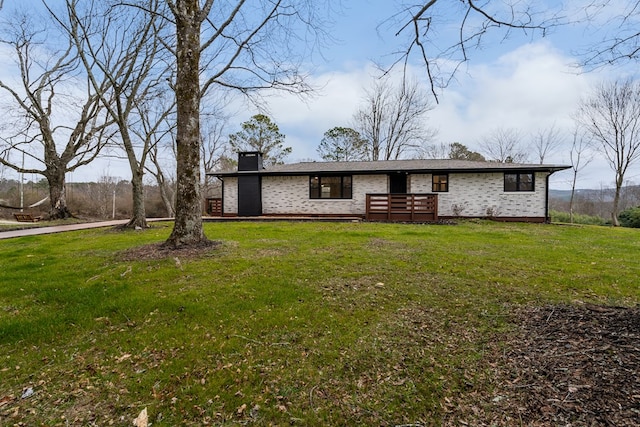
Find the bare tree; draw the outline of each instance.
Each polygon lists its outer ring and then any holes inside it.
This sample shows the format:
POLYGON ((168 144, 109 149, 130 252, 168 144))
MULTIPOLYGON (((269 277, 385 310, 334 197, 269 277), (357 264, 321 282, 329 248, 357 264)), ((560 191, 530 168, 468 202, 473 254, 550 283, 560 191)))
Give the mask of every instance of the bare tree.
POLYGON ((587 25, 597 21, 597 27, 602 27, 598 20, 606 19, 606 27, 614 30, 604 32, 599 42, 586 46, 576 46, 583 67, 588 70, 640 59, 640 30, 637 24, 640 14, 640 1, 634 0, 623 2, 608 0, 574 3, 574 11, 566 11, 566 2, 557 2, 553 5, 533 0, 515 1, 493 1, 461 0, 453 3, 441 0, 421 0, 406 3, 384 24, 394 28, 395 37, 406 37, 405 48, 397 51, 394 65, 406 65, 415 54, 424 63, 432 91, 437 101, 437 89, 444 88, 449 84, 462 64, 469 61, 474 51, 481 50, 487 38, 493 36, 491 42, 495 43, 497 33, 504 41, 518 34, 529 39, 536 36, 545 36, 555 27, 566 25, 587 25))
POLYGON ((530 145, 535 152, 540 164, 544 164, 546 157, 557 151, 562 143, 562 138, 560 130, 554 125, 553 125, 545 129, 540 129, 532 134, 532 143, 530 145))
MULTIPOLYGON (((322 35, 323 21, 318 11, 323 1, 274 0, 219 2, 212 0, 165 0, 171 12, 170 20, 175 24, 176 38, 175 54, 177 66, 175 85, 177 105, 177 189, 176 216, 174 228, 166 244, 172 247, 200 244, 207 241, 202 228, 200 174, 200 127, 199 110, 201 97, 213 87, 228 88, 250 95, 260 89, 271 88, 303 93, 311 90, 300 71, 302 57, 296 58, 292 53, 301 50, 292 48, 292 44, 308 41, 317 42, 322 35)), ((305 56, 313 50, 305 50, 305 56)))
MULTIPOLYGON (((79 56, 71 39, 54 31, 55 27, 50 20, 44 19, 38 22, 25 13, 13 16, 4 25, 0 42, 12 48, 19 80, 14 84, 0 80, 0 90, 4 91, 10 104, 6 116, 15 119, 12 133, 3 135, 0 141, 0 163, 20 173, 42 174, 50 184, 50 218, 67 218, 72 216, 66 201, 66 174, 93 161, 109 139, 108 130, 113 121, 102 114, 102 104, 98 95, 79 72, 79 56), (25 167, 22 161, 26 156, 28 164, 40 164, 41 166, 25 167), (57 46, 53 49, 53 39, 57 46)), ((108 87, 108 82, 102 80, 95 85, 100 88, 108 87)))
POLYGON ((175 206, 176 202, 175 181, 170 177, 168 177, 164 171, 165 166, 161 159, 159 145, 154 145, 149 152, 149 159, 154 168, 146 166, 147 170, 155 179, 165 212, 169 218, 173 218, 176 214, 175 206))
MULTIPOLYGON (((156 182, 162 202, 165 208, 166 213, 168 217, 175 217, 175 203, 176 199, 175 182, 165 173, 166 163, 162 157, 162 152, 167 150, 167 147, 159 143, 152 144, 149 151, 149 158, 153 167, 148 164, 145 166, 147 171, 153 176, 156 182)), ((173 148, 174 144, 169 145, 169 149, 173 148)), ((175 151, 172 150, 173 155, 175 158, 175 151)))
POLYGON ((167 216, 175 217, 175 189, 173 184, 166 174, 167 167, 174 164, 175 154, 175 99, 170 92, 160 91, 156 97, 147 99, 142 103, 136 105, 138 121, 132 126, 131 131, 141 143, 142 148, 140 161, 138 165, 144 166, 146 172, 150 173, 155 179, 167 216), (168 162, 162 157, 165 152, 170 152, 172 161, 168 162), (146 162, 147 158, 151 161, 151 165, 146 162))
MULTIPOLYGON (((133 214, 127 226, 133 228, 147 228, 144 198, 143 176, 150 146, 155 138, 134 127, 141 125, 140 114, 146 114, 144 102, 153 102, 160 92, 170 90, 165 81, 168 75, 166 61, 162 56, 164 48, 161 40, 166 22, 160 18, 162 3, 158 0, 146 0, 142 3, 146 8, 112 7, 106 2, 98 1, 80 2, 76 0, 66 0, 68 20, 58 18, 59 22, 67 29, 75 44, 88 77, 108 114, 117 126, 120 138, 132 175, 133 214), (101 86, 98 76, 104 76, 109 83, 106 87, 101 86)), ((165 115, 173 108, 170 102, 165 110, 165 115)))
POLYGON ((637 24, 640 13, 640 2, 636 0, 617 3, 610 0, 592 1, 580 6, 583 11, 584 20, 588 22, 606 13, 608 27, 615 29, 613 33, 608 31, 598 43, 583 49, 581 54, 582 64, 587 70, 637 60, 640 54, 640 30, 637 24))
POLYGON ((601 83, 597 86, 592 96, 582 101, 578 113, 578 119, 583 125, 588 134, 599 147, 600 153, 604 156, 615 175, 615 191, 611 215, 612 225, 619 226, 618 216, 621 191, 624 184, 625 175, 631 165, 635 163, 640 157, 640 83, 630 80, 601 83))
POLYGON ((517 129, 499 127, 495 129, 482 139, 479 144, 481 149, 489 160, 504 163, 522 163, 527 161, 528 154, 526 150, 522 145, 522 139, 520 134, 517 129))
POLYGON ((590 150, 591 146, 591 141, 579 129, 577 125, 572 135, 572 144, 570 154, 571 165, 573 174, 570 200, 569 204, 570 222, 573 223, 574 207, 575 195, 578 173, 593 160, 593 154, 590 150))
POLYGON ((427 159, 446 159, 450 151, 450 144, 449 144, 443 142, 435 144, 429 144, 424 147, 421 151, 420 157, 427 159))
POLYGON ((549 9, 547 5, 540 2, 508 2, 465 0, 454 2, 434 0, 424 0, 403 6, 401 10, 390 19, 390 24, 396 28, 395 37, 405 36, 407 40, 405 49, 397 52, 397 59, 394 65, 402 64, 406 67, 410 58, 416 53, 425 64, 433 95, 437 97, 437 89, 446 87, 462 64, 469 60, 472 51, 482 46, 484 40, 492 30, 502 30, 504 39, 509 38, 518 30, 528 37, 536 33, 545 35, 548 28, 568 21, 558 13, 549 9), (440 33, 448 28, 455 28, 455 36, 445 37, 440 33))
POLYGON ((388 76, 375 81, 371 89, 367 90, 363 103, 354 116, 355 128, 367 142, 369 160, 389 160, 402 158, 423 151, 426 146, 435 136, 437 132, 425 125, 427 113, 434 108, 426 92, 422 90, 417 81, 403 78, 396 87, 388 76))
POLYGON ((201 157, 205 174, 204 177, 203 192, 205 196, 210 196, 215 187, 215 182, 212 177, 206 174, 208 172, 229 169, 233 168, 233 161, 230 147, 228 141, 228 129, 229 116, 218 108, 207 115, 201 130, 202 135, 201 150, 201 157))

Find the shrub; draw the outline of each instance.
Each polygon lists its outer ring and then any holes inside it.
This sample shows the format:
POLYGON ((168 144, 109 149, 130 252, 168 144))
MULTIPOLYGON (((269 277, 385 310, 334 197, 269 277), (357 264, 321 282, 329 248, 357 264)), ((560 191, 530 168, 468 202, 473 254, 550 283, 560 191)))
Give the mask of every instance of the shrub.
MULTIPOLYGON (((574 213, 573 218, 573 223, 577 224, 594 225, 606 225, 608 222, 599 216, 595 216, 583 214, 578 214, 574 213)), ((554 210, 550 210, 550 214, 552 222, 570 223, 570 213, 561 211, 554 210)))
POLYGON ((636 228, 640 228, 640 206, 636 207, 627 209, 619 213, 618 218, 622 226, 627 227, 636 228))

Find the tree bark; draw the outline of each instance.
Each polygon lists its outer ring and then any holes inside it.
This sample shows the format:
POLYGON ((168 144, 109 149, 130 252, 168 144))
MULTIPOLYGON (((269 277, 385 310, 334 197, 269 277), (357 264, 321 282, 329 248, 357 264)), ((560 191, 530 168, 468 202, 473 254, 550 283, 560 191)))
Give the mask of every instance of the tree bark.
POLYGON ((621 189, 623 185, 623 181, 624 173, 620 171, 616 173, 616 185, 611 215, 612 225, 615 227, 621 226, 618 219, 619 208, 621 189))
POLYGON ((577 170, 574 169, 570 199, 569 206, 569 211, 570 223, 573 224, 574 220, 574 203, 576 186, 577 176, 577 170))
POLYGON ((198 0, 177 0, 174 7, 176 22, 177 48, 177 70, 175 87, 177 107, 176 155, 177 165, 177 192, 175 224, 172 232, 165 244, 175 248, 190 245, 197 245, 207 241, 202 225, 202 206, 200 186, 200 128, 199 117, 200 95, 199 65, 200 61, 200 13, 198 0))
POLYGON ((146 217, 144 198, 144 194, 143 173, 137 169, 132 171, 132 198, 133 206, 132 217, 125 227, 130 228, 148 228, 146 217))
POLYGON ((56 169, 45 174, 48 181, 49 187, 50 202, 51 202, 49 214, 49 219, 53 220, 56 219, 67 219, 73 216, 68 208, 66 200, 66 189, 65 168, 56 168, 56 169))

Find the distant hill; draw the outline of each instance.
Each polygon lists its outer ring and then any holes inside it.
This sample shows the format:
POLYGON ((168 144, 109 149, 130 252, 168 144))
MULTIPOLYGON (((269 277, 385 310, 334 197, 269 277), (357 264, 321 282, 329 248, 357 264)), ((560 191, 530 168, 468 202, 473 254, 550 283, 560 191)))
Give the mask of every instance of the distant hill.
MULTIPOLYGON (((612 202, 614 197, 615 189, 613 188, 605 188, 601 189, 576 189, 575 195, 585 199, 598 200, 604 202, 612 202)), ((550 189, 549 193, 549 197, 553 199, 569 201, 571 196, 571 190, 558 190, 550 189)), ((637 193, 640 192, 640 185, 635 185, 633 186, 627 186, 622 188, 622 193, 629 192, 633 192, 637 193)))

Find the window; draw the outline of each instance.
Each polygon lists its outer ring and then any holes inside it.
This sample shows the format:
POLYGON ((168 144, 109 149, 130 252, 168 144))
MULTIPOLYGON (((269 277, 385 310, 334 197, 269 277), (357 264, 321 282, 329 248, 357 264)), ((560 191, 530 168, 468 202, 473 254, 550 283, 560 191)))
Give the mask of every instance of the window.
POLYGON ((515 192, 534 191, 534 173, 505 173, 504 178, 504 192, 515 192))
POLYGON ((432 192, 448 192, 448 174, 433 174, 432 177, 432 192))
POLYGON ((352 198, 352 176, 312 176, 310 179, 310 199, 348 199, 352 198))

